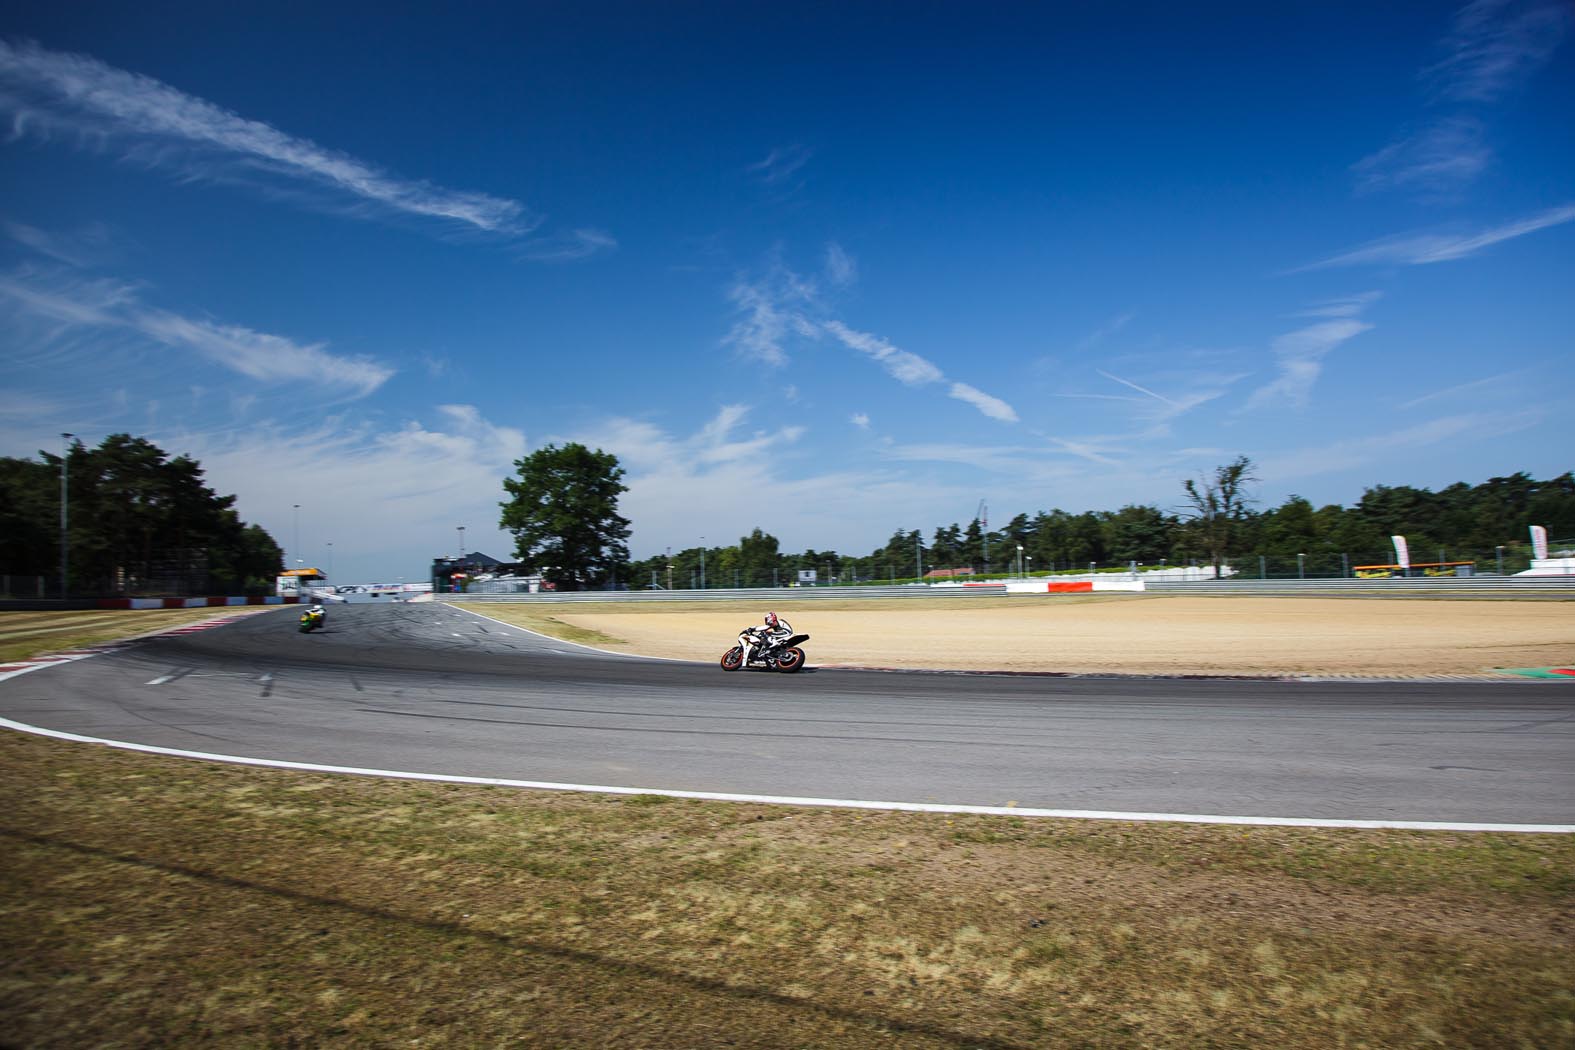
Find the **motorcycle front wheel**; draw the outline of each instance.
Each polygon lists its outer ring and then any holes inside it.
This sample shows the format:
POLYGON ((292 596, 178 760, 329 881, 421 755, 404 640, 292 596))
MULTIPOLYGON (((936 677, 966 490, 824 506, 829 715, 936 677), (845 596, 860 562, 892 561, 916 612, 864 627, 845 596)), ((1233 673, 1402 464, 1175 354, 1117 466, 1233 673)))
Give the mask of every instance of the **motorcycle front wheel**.
POLYGON ((743 646, 734 646, 721 657, 720 666, 725 671, 736 671, 740 669, 743 663, 743 646))
POLYGON ((775 662, 777 670, 786 673, 796 672, 802 668, 805 660, 805 653, 801 648, 792 647, 785 650, 777 656, 775 662))

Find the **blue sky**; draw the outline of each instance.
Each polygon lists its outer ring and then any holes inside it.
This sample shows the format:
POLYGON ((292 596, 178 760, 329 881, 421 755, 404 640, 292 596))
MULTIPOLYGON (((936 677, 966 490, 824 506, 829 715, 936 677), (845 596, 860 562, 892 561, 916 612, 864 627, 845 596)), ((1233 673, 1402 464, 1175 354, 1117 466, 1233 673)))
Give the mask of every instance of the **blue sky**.
POLYGON ((969 521, 983 499, 996 526, 1019 512, 1181 505, 1181 483, 1245 453, 1258 464, 1260 507, 1297 495, 1350 505, 1370 484, 1446 485, 1524 470, 1546 478, 1572 468, 1568 381, 1575 361, 1575 16, 1567 2, 1156 4, 487 4, 381 11, 382 5, 274 5, 264 16, 218 4, 12 5, 0 28, 0 454, 24 455, 125 430, 203 461, 212 485, 299 557, 350 581, 415 577, 459 544, 508 557, 496 507, 513 460, 544 444, 578 441, 616 453, 625 468, 633 554, 730 543, 758 525, 793 549, 868 553, 898 530, 969 521))

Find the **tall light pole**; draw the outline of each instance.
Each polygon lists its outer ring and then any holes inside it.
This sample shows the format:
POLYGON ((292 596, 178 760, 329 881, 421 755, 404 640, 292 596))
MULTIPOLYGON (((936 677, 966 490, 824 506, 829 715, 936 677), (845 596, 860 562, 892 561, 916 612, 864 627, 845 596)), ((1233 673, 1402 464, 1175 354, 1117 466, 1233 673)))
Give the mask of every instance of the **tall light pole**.
POLYGON ((1305 553, 1298 553, 1297 557, 1298 563, 1298 579, 1305 579, 1304 565, 1305 557, 1305 553))
POLYGON ((1023 544, 1016 544, 1017 554, 1017 564, 1016 568, 1018 577, 1022 575, 1024 550, 1023 544))
POLYGON ((916 581, 922 581, 923 577, 922 562, 922 533, 916 529, 915 534, 916 556, 916 581))
POLYGON ((705 578, 705 538, 702 534, 701 539, 701 546, 700 553, 701 557, 700 578, 700 589, 706 589, 705 578))
POLYGON ((459 550, 458 559, 463 561, 465 554, 465 544, 464 535, 466 530, 466 526, 459 526, 457 529, 459 536, 459 550))
POLYGON ((328 564, 329 568, 328 577, 330 581, 333 579, 333 542, 327 542, 328 564))
POLYGON ((300 550, 299 523, 299 516, 300 504, 293 505, 294 519, 294 537, 292 554, 294 554, 298 567, 301 563, 300 550))
POLYGON ((75 435, 62 432, 63 450, 61 465, 60 557, 60 595, 63 602, 68 596, 69 541, 68 536, 68 472, 67 467, 70 451, 70 441, 75 435))

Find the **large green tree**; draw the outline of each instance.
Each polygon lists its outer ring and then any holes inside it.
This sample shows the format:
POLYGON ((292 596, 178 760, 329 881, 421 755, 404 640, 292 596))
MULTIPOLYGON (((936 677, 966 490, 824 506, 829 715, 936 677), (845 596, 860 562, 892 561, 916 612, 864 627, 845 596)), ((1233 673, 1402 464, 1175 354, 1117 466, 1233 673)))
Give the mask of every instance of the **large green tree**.
POLYGON ((615 455, 571 442, 560 448, 551 444, 514 462, 519 474, 502 482, 510 500, 501 504, 500 526, 514 534, 516 559, 529 571, 538 573, 561 590, 574 590, 614 584, 616 571, 628 561, 629 521, 618 514, 618 498, 628 488, 621 483, 624 473, 615 455))
POLYGON ((737 568, 743 587, 761 587, 774 585, 780 582, 780 543, 778 539, 756 527, 749 536, 741 537, 738 548, 737 568))
MULTIPOLYGON (((206 485, 200 463, 186 455, 171 457, 145 438, 114 433, 94 449, 74 441, 65 460, 69 484, 69 537, 71 592, 81 594, 219 594, 267 590, 283 564, 282 553, 265 530, 242 523, 233 508, 235 496, 220 496, 206 485)), ((40 452, 42 461, 0 459, 0 569, 8 573, 58 576, 61 456, 40 452)))
POLYGON ((0 573, 10 576, 53 576, 58 574, 59 544, 59 502, 60 474, 57 457, 53 469, 47 464, 20 458, 0 457, 0 573))

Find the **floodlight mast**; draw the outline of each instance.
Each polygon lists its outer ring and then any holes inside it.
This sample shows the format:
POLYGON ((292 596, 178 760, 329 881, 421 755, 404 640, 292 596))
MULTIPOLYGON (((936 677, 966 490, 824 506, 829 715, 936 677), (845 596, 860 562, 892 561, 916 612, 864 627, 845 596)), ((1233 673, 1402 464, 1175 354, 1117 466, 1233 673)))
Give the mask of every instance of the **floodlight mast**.
POLYGON ((984 573, 988 576, 989 570, 988 518, 988 509, 985 500, 981 498, 976 513, 976 519, 980 522, 983 548, 984 573))
POLYGON ((69 552, 68 509, 68 464, 71 451, 71 443, 76 436, 71 433, 62 433, 63 449, 61 464, 60 537, 60 596, 63 603, 69 596, 68 580, 69 552))

